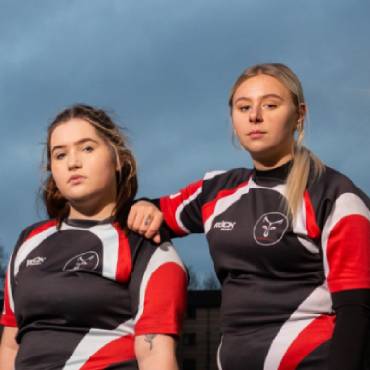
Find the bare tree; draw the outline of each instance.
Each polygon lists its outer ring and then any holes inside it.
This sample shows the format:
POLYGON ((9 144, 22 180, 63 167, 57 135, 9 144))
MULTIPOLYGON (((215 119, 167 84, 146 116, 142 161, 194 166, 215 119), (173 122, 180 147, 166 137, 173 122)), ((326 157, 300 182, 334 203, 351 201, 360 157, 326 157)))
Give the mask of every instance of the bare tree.
POLYGON ((201 282, 193 267, 190 264, 188 267, 187 265, 187 270, 189 278, 188 290, 200 290, 201 288, 201 282))
POLYGON ((221 289, 220 284, 214 273, 211 272, 203 279, 202 284, 202 289, 207 290, 217 290, 221 289))

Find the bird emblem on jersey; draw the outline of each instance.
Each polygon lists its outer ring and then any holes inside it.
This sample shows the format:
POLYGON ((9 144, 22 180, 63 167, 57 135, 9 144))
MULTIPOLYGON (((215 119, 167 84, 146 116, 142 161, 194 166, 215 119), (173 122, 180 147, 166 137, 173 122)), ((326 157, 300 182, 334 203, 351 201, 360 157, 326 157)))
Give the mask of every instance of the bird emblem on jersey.
POLYGON ((62 271, 79 271, 83 270, 88 271, 95 271, 98 266, 99 262, 99 258, 98 254, 94 251, 90 251, 83 253, 73 257, 69 260, 67 262, 64 266, 62 271))
POLYGON ((285 233, 288 227, 288 220, 287 216, 280 212, 270 212, 266 213, 259 217, 254 227, 253 234, 255 240, 257 244, 267 246, 275 245, 281 240, 285 233))

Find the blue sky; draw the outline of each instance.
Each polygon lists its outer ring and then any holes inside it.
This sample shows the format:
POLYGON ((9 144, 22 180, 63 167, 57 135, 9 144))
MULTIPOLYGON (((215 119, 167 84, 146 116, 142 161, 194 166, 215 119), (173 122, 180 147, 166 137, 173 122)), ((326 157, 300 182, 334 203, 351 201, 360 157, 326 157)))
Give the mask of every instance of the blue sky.
MULTIPOLYGON (((0 207, 3 215, 0 225, 0 243, 9 254, 21 229, 44 217, 42 205, 36 201, 42 176, 41 159, 47 124, 59 110, 77 101, 100 106, 114 113, 114 117, 127 129, 139 166, 140 195, 149 197, 175 191, 180 187, 202 176, 205 171, 251 165, 248 154, 232 146, 227 104, 228 92, 236 77, 249 65, 261 62, 282 62, 288 64, 301 77, 309 107, 306 144, 329 165, 348 175, 355 183, 369 194, 370 187, 369 154, 370 118, 370 49, 368 45, 370 6, 369 1, 319 0, 228 0, 181 1, 171 0, 142 1, 124 0, 73 0, 20 2, 0 0, 0 109, 2 114, 0 126, 0 156, 1 190, 0 207)), ((208 274, 212 270, 207 247, 202 235, 175 241, 182 258, 202 275, 208 274)))

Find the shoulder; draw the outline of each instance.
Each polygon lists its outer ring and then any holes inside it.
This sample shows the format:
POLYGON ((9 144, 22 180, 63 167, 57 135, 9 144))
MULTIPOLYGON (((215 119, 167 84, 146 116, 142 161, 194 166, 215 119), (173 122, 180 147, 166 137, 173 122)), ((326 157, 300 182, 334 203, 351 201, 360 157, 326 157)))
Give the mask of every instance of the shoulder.
POLYGON ((325 166, 322 174, 315 180, 310 184, 311 189, 316 192, 322 193, 326 197, 334 200, 340 197, 354 196, 357 197, 369 207, 369 199, 367 195, 358 187, 357 187, 349 177, 339 171, 328 166, 325 166))
POLYGON ((247 183, 252 173, 252 169, 242 168, 235 168, 230 170, 222 171, 211 171, 206 173, 203 179, 203 193, 210 197, 214 196, 218 193, 223 190, 230 190, 234 189, 243 184, 247 183))
POLYGON ((48 219, 48 220, 39 221, 28 226, 23 229, 20 234, 18 240, 18 244, 23 242, 31 237, 41 233, 50 229, 55 229, 57 224, 57 221, 48 219))

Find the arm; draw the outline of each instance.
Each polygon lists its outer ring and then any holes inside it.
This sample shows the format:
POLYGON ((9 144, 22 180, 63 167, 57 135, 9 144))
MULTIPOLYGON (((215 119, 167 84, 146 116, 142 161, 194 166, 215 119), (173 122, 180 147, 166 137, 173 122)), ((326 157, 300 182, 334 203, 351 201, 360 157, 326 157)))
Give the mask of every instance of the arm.
POLYGON ((176 346, 175 339, 171 336, 158 334, 148 334, 144 335, 140 335, 135 338, 135 352, 140 370, 178 370, 178 369, 175 351, 176 346))
POLYGON ((16 327, 9 327, 5 326, 3 331, 0 348, 0 370, 15 370, 15 358, 18 351, 18 345, 16 342, 15 338, 17 334, 18 330, 16 327))
POLYGON ((332 339, 329 358, 329 370, 359 370, 364 362, 366 345, 368 338, 370 317, 370 221, 369 202, 367 198, 353 192, 348 191, 338 196, 333 205, 325 223, 322 234, 322 239, 328 287, 332 295, 333 308, 336 314, 336 322, 332 339))
POLYGON ((369 338, 370 326, 370 289, 358 289, 360 290, 345 291, 333 294, 333 298, 334 308, 336 312, 336 321, 335 328, 330 349, 329 362, 329 370, 358 370, 363 369, 367 342, 369 338))
POLYGON ((154 241, 159 243, 161 239, 159 235, 159 230, 162 222, 166 233, 170 238, 184 236, 190 233, 204 233, 202 213, 202 195, 203 179, 190 184, 174 195, 164 196, 159 199, 148 200, 143 198, 134 204, 131 209, 128 219, 128 227, 133 230, 150 239, 155 237, 154 241))
POLYGON ((179 335, 186 305, 186 298, 187 276, 185 269, 174 248, 169 242, 163 243, 159 246, 155 246, 147 240, 142 239, 142 243, 136 243, 132 253, 134 264, 130 284, 130 294, 135 326, 135 351, 138 361, 140 370, 163 370, 177 370, 175 347, 176 343, 175 339, 179 335))

